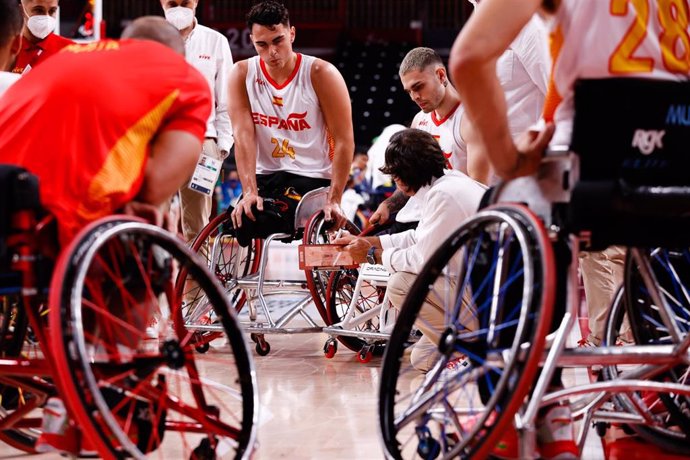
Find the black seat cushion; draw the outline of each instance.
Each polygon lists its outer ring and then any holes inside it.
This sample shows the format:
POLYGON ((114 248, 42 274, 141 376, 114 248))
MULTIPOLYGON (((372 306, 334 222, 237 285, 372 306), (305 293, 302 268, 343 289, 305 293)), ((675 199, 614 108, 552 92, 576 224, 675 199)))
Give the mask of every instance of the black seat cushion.
MULTIPOLYGON (((244 247, 248 246, 253 238, 266 239, 270 234, 283 233, 291 236, 282 240, 289 241, 296 237, 294 225, 296 210, 301 197, 291 189, 267 193, 262 195, 263 201, 263 211, 258 211, 254 205, 251 209, 256 219, 255 221, 248 218, 245 213, 242 217, 242 226, 235 230, 238 243, 244 247)), ((227 211, 232 213, 232 207, 227 211)))

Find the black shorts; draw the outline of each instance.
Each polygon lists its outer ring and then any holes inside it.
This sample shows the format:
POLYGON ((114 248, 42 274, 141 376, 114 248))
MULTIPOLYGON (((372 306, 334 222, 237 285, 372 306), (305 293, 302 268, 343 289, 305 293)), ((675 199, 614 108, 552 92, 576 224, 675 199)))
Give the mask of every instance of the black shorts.
POLYGON ((257 175, 256 178, 260 196, 271 195, 277 192, 281 192, 291 186, 298 194, 303 195, 312 190, 330 185, 330 179, 316 178, 312 178, 291 173, 285 172, 271 173, 273 174, 257 175))

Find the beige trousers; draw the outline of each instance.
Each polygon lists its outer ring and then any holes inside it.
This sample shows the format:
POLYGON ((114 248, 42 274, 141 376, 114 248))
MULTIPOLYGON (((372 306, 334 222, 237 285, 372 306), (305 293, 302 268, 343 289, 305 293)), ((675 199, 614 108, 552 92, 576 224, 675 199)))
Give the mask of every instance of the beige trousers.
MULTIPOLYGON (((415 325, 423 334, 419 341, 413 347, 411 353, 411 365, 419 371, 426 372, 431 369, 440 356, 438 352, 438 342, 441 334, 449 325, 449 319, 446 306, 454 304, 455 292, 455 283, 449 283, 448 279, 441 277, 435 282, 434 287, 429 293, 419 312, 415 325)), ((391 304, 396 308, 400 309, 417 275, 409 272, 396 272, 388 279, 387 290, 391 304)), ((463 308, 456 324, 463 324, 467 330, 476 330, 478 326, 478 321, 473 311, 469 308, 463 308)), ((465 294, 464 306, 469 305, 469 290, 465 294)))
MULTIPOLYGON (((597 252, 580 252, 579 257, 580 267, 582 275, 588 312, 588 318, 590 333, 587 339, 595 345, 599 345, 605 333, 606 319, 616 293, 623 282, 625 257, 626 251, 624 247, 618 246, 612 246, 603 251, 597 252)), ((630 330, 626 319, 622 333, 630 330)))
MULTIPOLYGON (((212 207, 212 196, 208 196, 188 188, 188 182, 180 190, 180 202, 182 229, 185 240, 189 243, 197 236, 204 226, 208 224, 210 218, 212 207)), ((221 153, 215 140, 211 139, 206 139, 203 144, 203 153, 215 159, 223 160, 221 153)))

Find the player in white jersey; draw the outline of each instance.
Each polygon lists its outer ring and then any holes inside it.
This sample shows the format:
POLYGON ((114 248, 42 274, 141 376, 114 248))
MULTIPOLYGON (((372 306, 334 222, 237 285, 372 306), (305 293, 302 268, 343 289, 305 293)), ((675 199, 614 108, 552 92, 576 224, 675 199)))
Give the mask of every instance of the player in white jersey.
MULTIPOLYGON (((690 39, 688 35, 688 8, 686 2, 661 2, 654 0, 631 2, 623 0, 566 0, 543 2, 539 0, 528 0, 511 5, 510 15, 503 14, 501 1, 484 0, 477 16, 460 35, 455 43, 451 66, 461 82, 464 99, 483 140, 484 147, 498 173, 507 178, 530 174, 536 170, 545 147, 550 141, 554 145, 570 145, 574 112, 574 81, 584 78, 631 77, 673 80, 687 80, 690 69, 690 39), (488 76, 491 63, 511 39, 539 8, 550 17, 552 51, 554 63, 551 88, 544 112, 545 121, 551 122, 543 132, 525 135, 517 147, 506 134, 506 117, 503 102, 493 89, 495 84, 488 76), (486 94, 494 94, 488 104, 486 94)), ((580 257, 589 312, 591 334, 585 340, 594 345, 598 344, 603 332, 604 318, 611 299, 622 279, 624 253, 620 248, 613 247, 601 252, 582 253, 580 257)))
POLYGON ((282 4, 272 1, 264 1, 253 6, 246 18, 258 56, 236 63, 229 78, 229 111, 234 131, 237 167, 243 190, 243 196, 232 213, 233 225, 241 227, 243 214, 252 220, 256 220, 252 207, 259 212, 263 210, 262 194, 286 187, 292 187, 301 194, 318 187, 330 185, 327 205, 324 210, 326 219, 342 223, 344 219, 340 203, 352 161, 354 146, 350 99, 344 79, 334 66, 322 60, 294 52, 292 46, 296 30, 290 24, 288 11, 282 4))
MULTIPOLYGON (((446 157, 448 168, 458 170, 478 181, 486 184, 490 177, 490 170, 487 158, 472 156, 468 157, 468 148, 465 138, 471 127, 468 119, 464 116, 464 110, 458 93, 449 81, 446 69, 440 56, 432 48, 418 47, 407 53, 400 66, 399 75, 404 89, 421 109, 412 122, 411 127, 426 131, 437 139, 446 157)), ((399 211, 396 220, 405 224, 417 222, 421 214, 420 202, 397 191, 394 195, 382 203, 370 219, 370 223, 387 222, 390 213, 399 211)))
POLYGON ((685 3, 650 1, 631 2, 626 0, 526 0, 510 3, 509 15, 502 0, 482 0, 482 5, 463 29, 453 47, 450 66, 452 75, 475 126, 480 134, 482 149, 499 175, 505 178, 517 177, 535 172, 545 149, 554 134, 554 125, 549 123, 543 131, 530 133, 515 143, 509 134, 505 102, 494 71, 496 60, 537 11, 549 16, 554 64, 552 79, 555 103, 546 105, 544 115, 548 122, 552 116, 557 126, 554 143, 569 144, 573 114, 573 90, 575 81, 580 78, 645 77, 654 79, 687 80, 690 72, 690 42, 687 23, 688 9, 685 3))

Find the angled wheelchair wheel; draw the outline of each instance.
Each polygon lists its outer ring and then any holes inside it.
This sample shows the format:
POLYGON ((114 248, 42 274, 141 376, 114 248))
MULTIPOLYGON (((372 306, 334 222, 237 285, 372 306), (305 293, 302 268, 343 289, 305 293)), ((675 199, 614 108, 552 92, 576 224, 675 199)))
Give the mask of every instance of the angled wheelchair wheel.
MULTIPOLYGON (((358 270, 344 270, 331 273, 327 284, 328 314, 330 324, 338 324, 345 320, 354 295, 358 274, 358 270)), ((379 306, 383 300, 385 293, 385 288, 375 286, 365 281, 362 285, 351 315, 354 319, 366 313, 379 306)), ((373 342, 356 337, 338 336, 338 340, 349 349, 356 352, 360 352, 364 346, 373 342)), ((365 332, 380 332, 379 315, 377 314, 354 327, 354 331, 365 332)), ((381 341, 374 349, 374 354, 381 355, 385 346, 381 341)))
MULTIPOLYGON (((256 239, 247 247, 241 247, 236 240, 229 211, 215 217, 208 225, 204 227, 191 246, 192 251, 201 256, 210 270, 220 282, 233 309, 238 312, 242 309, 246 301, 246 295, 244 291, 236 287, 237 280, 258 271, 262 245, 262 240, 256 239)), ((183 316, 188 323, 193 325, 211 324, 217 321, 205 298, 205 293, 190 277, 187 269, 183 266, 177 277, 175 289, 178 295, 183 299, 183 316)), ((218 338, 218 334, 211 332, 199 333, 195 335, 196 347, 199 351, 207 351, 210 342, 218 338)))
MULTIPOLYGON (((305 276, 309 290, 316 308, 326 325, 331 325, 329 318, 327 308, 328 303, 327 290, 331 271, 306 269, 305 276)), ((319 211, 310 217, 304 230, 303 239, 303 244, 325 244, 329 243, 329 237, 327 232, 331 227, 331 223, 325 221, 323 212, 319 211)), ((344 227, 351 234, 358 235, 361 230, 352 223, 349 220, 344 227)))
POLYGON ((555 293, 555 265, 552 247, 543 227, 527 209, 519 206, 503 205, 486 209, 467 221, 442 244, 427 263, 408 292, 385 352, 379 394, 379 421, 385 449, 389 458, 479 458, 486 458, 501 434, 512 422, 512 417, 522 403, 533 382, 550 325, 555 293), (418 349, 425 336, 408 350, 413 328, 436 332, 440 339, 426 348, 418 349), (443 325, 429 323, 429 307, 423 307, 426 298, 442 309, 443 325), (412 366, 416 365, 427 364, 428 372, 422 373, 412 366))
POLYGON ((57 363, 59 388, 85 437, 93 442, 102 456, 112 458, 130 455, 139 458, 155 450, 176 458, 249 458, 254 443, 256 414, 255 373, 240 330, 227 297, 206 266, 175 237, 156 227, 139 222, 122 222, 113 219, 99 221, 82 232, 60 258, 50 291, 50 324, 53 331, 51 342, 57 363), (195 334, 186 328, 180 297, 175 294, 174 282, 177 274, 183 268, 191 281, 197 284, 225 332, 213 353, 201 354, 195 352, 195 334))
MULTIPOLYGON (((647 260, 658 283, 658 292, 670 308, 669 316, 674 326, 664 319, 660 307, 652 299, 651 292, 654 288, 644 282, 637 265, 630 253, 626 258, 625 283, 614 300, 607 322, 605 342, 607 346, 632 344, 641 345, 679 344, 687 335, 690 324, 690 253, 687 249, 671 250, 657 248, 643 253, 643 258, 647 260), (673 326, 679 335, 674 338, 670 331, 673 326)), ((670 391, 657 391, 633 392, 614 395, 614 403, 618 409, 640 416, 646 421, 642 424, 629 424, 630 428, 642 438, 671 452, 690 456, 690 397, 670 391)), ((690 385, 690 367, 679 362, 674 368, 661 370, 647 379, 657 382, 690 385)), ((602 373, 605 379, 613 381, 632 366, 605 366, 602 373)))

